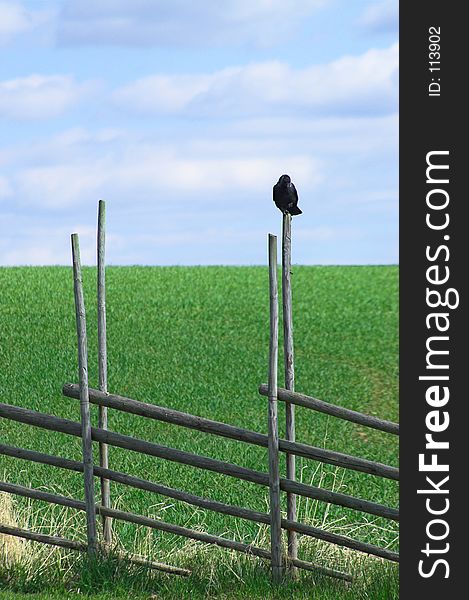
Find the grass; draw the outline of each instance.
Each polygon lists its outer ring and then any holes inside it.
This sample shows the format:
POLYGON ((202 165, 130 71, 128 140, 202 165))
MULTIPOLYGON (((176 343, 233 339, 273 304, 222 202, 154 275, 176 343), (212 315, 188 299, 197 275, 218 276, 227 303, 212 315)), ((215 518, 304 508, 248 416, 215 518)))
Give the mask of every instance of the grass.
MULTIPOLYGON (((262 267, 192 267, 188 268, 110 267, 107 274, 108 302, 109 391, 267 433, 266 400, 257 393, 258 384, 266 381, 268 342, 268 302, 267 269, 262 267)), ((321 399, 397 421, 397 267, 293 267, 296 388, 321 399)), ((71 268, 0 268, 0 363, 2 367, 0 394, 2 401, 73 419, 79 418, 79 402, 61 397, 62 383, 77 380, 75 328, 71 268)), ((292 597, 292 588, 271 597, 267 567, 257 561, 124 523, 114 523, 120 546, 145 553, 149 557, 193 568, 194 575, 185 580, 158 575, 149 584, 159 598, 193 597, 242 598, 292 597)), ((110 467, 223 501, 265 511, 268 505, 267 489, 234 479, 110 447, 110 467)), ((110 490, 115 507, 268 547, 266 527, 202 510, 113 483, 110 490)), ((267 453, 263 449, 110 410, 109 426, 116 431, 261 470, 267 470, 267 453)), ((297 407, 297 440, 390 464, 397 463, 397 439, 297 407)), ((396 569, 375 560, 357 561, 353 554, 301 537, 300 557, 334 567, 345 566, 363 572, 350 591, 341 583, 322 581, 314 588, 315 598, 397 598, 396 569), (384 596, 373 590, 378 584, 385 590, 384 596)), ((298 519, 397 550, 397 526, 382 519, 300 498, 298 519)), ((300 459, 297 472, 303 481, 393 506, 398 505, 397 483, 300 459)), ((0 457, 0 473, 6 480, 82 498, 82 481, 79 474, 0 457)), ((40 531, 84 539, 84 516, 38 502, 15 498, 13 506, 17 520, 40 531)), ((0 437, 8 443, 80 460, 80 440, 2 420, 0 424, 0 437)), ((0 598, 49 587, 48 599, 80 577, 80 560, 54 551, 60 557, 57 582, 46 568, 38 581, 18 572, 15 577, 0 575, 0 598)), ((88 322, 90 383, 97 388, 96 273, 91 267, 83 269, 88 322)), ((135 597, 149 597, 146 576, 126 573, 135 583, 135 597)), ((295 598, 307 597, 314 578, 307 572, 295 586, 295 598)), ((113 597, 119 597, 119 577, 115 578, 113 597)), ((280 402, 280 423, 284 423, 284 408, 280 402)), ((44 557, 28 544, 28 553, 44 557)), ((88 593, 97 587, 82 585, 88 593)), ((93 419, 97 422, 97 409, 93 406, 93 419)))
MULTIPOLYGON (((209 560, 205 561, 198 573, 185 580, 163 576, 150 577, 144 572, 132 571, 117 561, 108 561, 91 564, 85 558, 77 559, 68 570, 69 589, 65 592, 60 584, 51 583, 48 590, 34 593, 34 587, 27 593, 14 589, 0 591, 1 600, 13 599, 24 600, 79 599, 86 595, 97 600, 128 599, 130 593, 133 600, 167 599, 196 599, 242 600, 251 599, 266 600, 271 599, 322 600, 384 600, 398 598, 397 569, 393 566, 378 564, 369 566, 358 573, 356 584, 348 586, 332 580, 315 576, 301 577, 298 582, 286 582, 279 588, 274 588, 263 567, 257 566, 250 560, 230 560, 230 557, 216 551, 210 560, 220 562, 225 565, 229 560, 231 569, 224 572, 217 569, 216 577, 207 577, 210 573, 209 560)), ((42 578, 38 578, 36 585, 39 590, 42 578)))

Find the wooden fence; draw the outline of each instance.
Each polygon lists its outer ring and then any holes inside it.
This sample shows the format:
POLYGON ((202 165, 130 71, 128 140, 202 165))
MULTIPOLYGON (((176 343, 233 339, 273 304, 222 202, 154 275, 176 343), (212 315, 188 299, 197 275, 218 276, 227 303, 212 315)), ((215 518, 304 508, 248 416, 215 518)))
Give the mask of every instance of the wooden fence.
MULTIPOLYGON (((98 551, 106 551, 112 544, 112 518, 125 521, 247 554, 270 561, 274 581, 280 582, 288 566, 292 573, 297 568, 320 572, 350 582, 350 574, 297 559, 297 533, 398 563, 399 555, 393 551, 296 521, 296 495, 303 496, 396 521, 400 518, 397 509, 362 499, 295 481, 295 456, 301 457, 393 480, 399 480, 398 468, 369 460, 297 442, 295 438, 294 405, 301 406, 395 435, 400 434, 397 424, 327 403, 294 391, 293 348, 290 280, 285 270, 290 270, 289 246, 284 239, 291 237, 290 220, 284 218, 283 288, 284 312, 286 390, 277 387, 278 331, 277 238, 269 234, 269 287, 270 309, 269 383, 261 385, 258 392, 268 398, 268 435, 107 392, 107 362, 104 245, 105 204, 100 200, 98 224, 98 303, 99 389, 89 389, 85 306, 84 301, 78 235, 72 234, 72 254, 78 348, 79 384, 67 383, 62 387, 65 397, 79 400, 81 420, 77 422, 21 407, 0 403, 0 417, 24 424, 79 437, 82 441, 82 462, 0 443, 0 454, 83 473, 84 501, 1 481, 0 491, 69 507, 86 513, 87 544, 0 524, 0 533, 24 538, 93 554, 98 551), (109 469, 108 446, 116 447, 222 474, 269 488, 270 510, 264 513, 202 497, 130 474, 109 469), (270 550, 112 508, 110 494, 111 481, 181 501, 204 509, 270 526, 270 550), (269 469, 266 473, 219 460, 165 446, 107 430, 107 409, 117 410, 222 437, 267 448, 269 469), (288 403, 286 439, 278 438, 277 400, 288 403), (90 403, 99 406, 99 423, 97 428, 91 426, 90 403), (281 453, 287 454, 287 478, 280 477, 279 461, 281 453), (282 518, 280 492, 287 492, 287 518, 282 518), (92 442, 99 443, 99 465, 93 464, 92 442), (100 478, 101 504, 96 503, 94 484, 96 478, 100 478), (288 553, 284 553, 281 530, 288 531, 288 553), (102 519, 102 535, 97 534, 96 515, 102 519)), ((188 570, 145 560, 139 557, 128 556, 128 560, 173 574, 188 575, 188 570)))

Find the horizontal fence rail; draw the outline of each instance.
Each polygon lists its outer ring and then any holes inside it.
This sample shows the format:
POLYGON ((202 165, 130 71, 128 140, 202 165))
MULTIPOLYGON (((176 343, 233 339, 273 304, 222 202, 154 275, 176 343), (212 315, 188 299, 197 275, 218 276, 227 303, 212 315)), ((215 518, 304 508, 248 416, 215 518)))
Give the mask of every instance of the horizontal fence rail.
POLYGON ((46 544, 73 550, 77 550, 85 552, 87 551, 87 544, 85 543, 73 541, 68 539, 34 532, 24 529, 0 524, 0 534, 9 535, 33 541, 41 542, 46 544))
MULTIPOLYGON (((144 490, 216 512, 260 523, 270 524, 270 515, 268 514, 211 500, 182 491, 116 471, 94 466, 94 474, 99 477, 104 477, 114 482, 144 490)), ((399 562, 399 555, 387 549, 363 542, 341 535, 333 533, 308 525, 282 518, 282 529, 293 530, 308 536, 375 556, 381 557, 394 562, 399 562)), ((79 472, 83 470, 82 463, 72 460, 45 454, 35 451, 0 444, 0 454, 79 472)), ((2 485, 12 485, 0 483, 0 490, 2 485)))
MULTIPOLYGON (((268 560, 272 557, 270 552, 252 545, 201 532, 147 517, 98 505, 95 512, 99 515, 148 527, 154 529, 222 547, 268 560)), ((64 506, 83 511, 87 510, 85 502, 59 495, 14 484, 0 482, 0 490, 26 497, 64 506)), ((300 560, 291 561, 296 567, 308 570, 317 571, 336 578, 351 581, 351 576, 347 573, 327 568, 308 562, 300 560)), ((186 576, 191 571, 151 562, 150 567, 186 576)), ((55 545, 61 545, 66 548, 86 550, 87 546, 78 542, 73 542, 59 538, 50 538, 57 541, 55 545)), ((31 536, 42 537, 42 534, 27 532, 31 536)), ((20 534, 12 532, 11 536, 20 534)))
MULTIPOLYGON (((91 435, 93 440, 152 456, 227 475, 264 486, 269 486, 269 479, 267 474, 226 462, 163 446, 136 438, 97 428, 91 428, 91 435)), ((284 491, 338 505, 393 520, 399 521, 399 510, 344 494, 306 485, 298 482, 280 478, 280 488, 284 491)), ((16 406, 0 403, 0 416, 18 422, 80 437, 81 433, 80 425, 76 422, 16 406)))
MULTIPOLYGON (((301 393, 295 392, 282 388, 278 388, 278 399, 293 404, 305 407, 332 416, 359 424, 364 426, 396 435, 399 435, 399 424, 332 404, 301 393)), ((259 393, 264 396, 268 396, 268 386, 262 383, 259 387, 259 393)))
MULTIPOLYGON (((105 393, 89 388, 89 401, 99 406, 103 406, 140 416, 231 439, 245 442, 264 447, 268 447, 268 436, 260 433, 171 409, 139 401, 118 395, 105 393)), ((279 449, 284 452, 300 456, 336 466, 395 480, 399 480, 399 468, 337 452, 323 449, 296 442, 279 439, 279 449)), ((79 388, 77 384, 66 383, 63 387, 63 394, 70 398, 79 399, 79 388)))
MULTIPOLYGON (((66 549, 84 552, 88 552, 88 547, 87 543, 74 541, 64 538, 35 532, 22 528, 4 525, 0 524, 0 534, 8 535, 63 548, 66 549)), ((174 567, 134 556, 119 553, 117 556, 131 563, 172 574, 187 576, 191 574, 190 570, 174 567)), ((86 510, 84 501, 80 510, 86 510)))

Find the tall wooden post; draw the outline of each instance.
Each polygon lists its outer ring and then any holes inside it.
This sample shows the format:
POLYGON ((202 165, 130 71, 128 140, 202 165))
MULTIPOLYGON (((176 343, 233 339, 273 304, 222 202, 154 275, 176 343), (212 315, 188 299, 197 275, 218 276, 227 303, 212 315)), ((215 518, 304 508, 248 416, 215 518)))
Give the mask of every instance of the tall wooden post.
POLYGON ((278 351, 278 294, 277 271, 277 237, 269 233, 269 278, 270 300, 270 327, 269 350, 268 399, 268 443, 269 465, 270 515, 271 560, 273 581, 279 584, 283 575, 283 566, 281 526, 280 493, 278 420, 277 413, 277 373, 278 351))
POLYGON ((75 303, 78 349, 79 382, 80 392, 81 431, 84 471, 84 486, 87 526, 87 538, 88 554, 93 555, 97 550, 96 516, 94 489, 93 462, 90 411, 88 388, 88 362, 85 306, 84 299, 82 277, 78 234, 74 233, 71 237, 75 303))
MULTIPOLYGON (((100 200, 98 211, 97 252, 97 303, 98 325, 98 357, 99 387, 100 391, 107 393, 107 348, 106 325, 106 300, 105 277, 105 219, 106 209, 104 200, 100 200)), ((101 478, 101 502, 104 507, 110 508, 110 483, 108 479, 101 478)), ((105 544, 110 545, 112 542, 112 536, 111 521, 110 517, 102 516, 103 528, 103 536, 105 544)), ((100 442, 99 446, 100 462, 100 466, 104 468, 108 468, 108 445, 100 442)), ((99 406, 99 427, 103 429, 108 429, 108 422, 107 407, 103 406, 99 406)))
MULTIPOLYGON (((292 307, 291 272, 291 215, 286 212, 283 216, 282 255, 282 289, 283 311, 284 349, 285 388, 294 392, 294 359, 293 336, 292 307)), ((295 442, 295 404, 286 403, 286 439, 295 442)), ((290 559, 296 559, 298 555, 298 541, 296 532, 289 530, 288 535, 288 555, 290 559)), ((296 480, 296 467, 295 454, 286 454, 286 469, 287 479, 296 480)), ((296 522, 296 496, 292 493, 287 493, 287 518, 296 522)), ((293 566, 292 572, 296 571, 293 566)))

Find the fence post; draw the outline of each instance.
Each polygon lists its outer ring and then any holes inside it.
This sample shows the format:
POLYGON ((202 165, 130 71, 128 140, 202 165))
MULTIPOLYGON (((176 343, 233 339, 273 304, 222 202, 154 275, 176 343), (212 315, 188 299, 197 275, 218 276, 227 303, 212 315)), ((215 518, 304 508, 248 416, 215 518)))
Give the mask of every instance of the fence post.
POLYGON ((88 373, 86 319, 81 268, 79 241, 78 234, 74 233, 71 237, 75 304, 78 345, 78 363, 79 369, 80 403, 84 476, 84 486, 87 524, 87 540, 88 552, 91 556, 96 552, 97 544, 95 503, 94 494, 93 460, 92 449, 91 426, 88 390, 88 373))
MULTIPOLYGON (((98 325, 98 357, 99 387, 100 391, 107 393, 107 348, 106 325, 106 300, 105 277, 105 221, 106 209, 104 200, 99 200, 98 217, 97 246, 97 303, 98 325)), ((108 479, 101 478, 101 502, 104 507, 110 508, 110 483, 108 479)), ((104 542, 109 546, 112 542, 112 523, 110 517, 106 516, 102 516, 104 542)), ((109 465, 108 458, 108 445, 100 442, 99 447, 100 466, 107 469, 109 465)), ((108 422, 107 407, 103 406, 99 406, 99 427, 103 429, 108 429, 108 422)))
POLYGON ((280 492, 279 461, 279 447, 277 405, 277 372, 278 350, 278 294, 277 271, 277 237, 269 233, 269 278, 270 300, 270 318, 268 399, 268 443, 269 465, 270 514, 271 561, 273 582, 280 583, 283 573, 283 567, 281 527, 280 492))
MULTIPOLYGON (((282 255, 282 289, 283 311, 284 353, 285 388, 294 392, 294 359, 293 336, 292 305, 291 274, 291 215, 286 212, 283 216, 282 255)), ((286 403, 286 439, 295 443, 295 404, 286 403)), ((288 555, 290 559, 296 559, 298 554, 298 541, 296 532, 291 530, 288 533, 288 555)), ((292 454, 286 454, 286 474, 288 479, 296 481, 296 457, 292 454)), ((287 518, 296 522, 296 496, 292 493, 287 493, 287 518)), ((295 573, 296 569, 291 566, 291 573, 295 573)))

